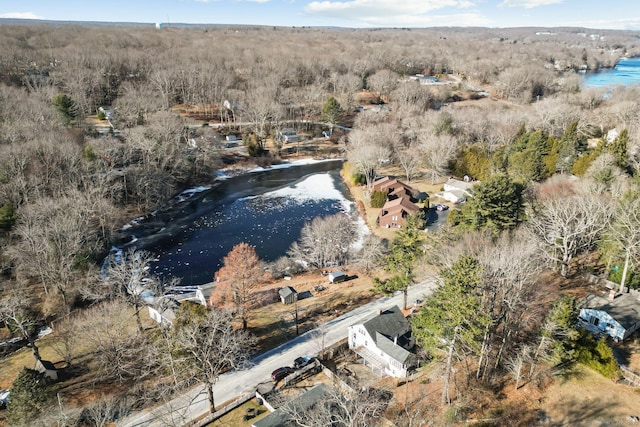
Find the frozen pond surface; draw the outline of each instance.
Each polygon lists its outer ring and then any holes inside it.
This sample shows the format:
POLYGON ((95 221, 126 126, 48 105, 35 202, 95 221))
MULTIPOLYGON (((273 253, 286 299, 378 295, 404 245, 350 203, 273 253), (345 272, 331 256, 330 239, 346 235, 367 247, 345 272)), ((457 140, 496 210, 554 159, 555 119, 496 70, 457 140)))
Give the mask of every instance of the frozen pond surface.
POLYGON ((222 263, 222 259, 234 245, 243 242, 254 245, 260 258, 265 261, 272 261, 285 254, 291 243, 297 240, 305 223, 316 217, 355 211, 355 206, 339 175, 340 161, 331 161, 263 171, 227 179, 218 183, 215 187, 207 190, 200 189, 173 209, 161 213, 152 218, 139 221, 126 229, 128 242, 134 241, 135 246, 153 252, 159 259, 153 266, 154 273, 168 277, 180 277, 184 286, 210 282, 222 263))

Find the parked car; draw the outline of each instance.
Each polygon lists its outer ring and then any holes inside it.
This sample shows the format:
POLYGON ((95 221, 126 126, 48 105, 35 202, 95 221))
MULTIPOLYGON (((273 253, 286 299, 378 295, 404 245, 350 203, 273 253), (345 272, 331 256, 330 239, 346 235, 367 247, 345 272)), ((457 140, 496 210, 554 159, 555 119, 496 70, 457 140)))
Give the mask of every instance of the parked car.
POLYGON ((294 369, 288 366, 284 366, 286 367, 281 367, 273 371, 271 375, 273 380, 277 382, 278 381, 284 378, 295 371, 294 369))
POLYGON ((445 204, 440 203, 435 205, 436 210, 440 211, 444 211, 450 208, 445 204))
POLYGON ((5 408, 9 400, 10 390, 0 390, 0 408, 5 408))
POLYGON ((313 360, 314 359, 308 356, 303 356, 295 359, 293 365, 296 370, 298 370, 310 364, 313 360))

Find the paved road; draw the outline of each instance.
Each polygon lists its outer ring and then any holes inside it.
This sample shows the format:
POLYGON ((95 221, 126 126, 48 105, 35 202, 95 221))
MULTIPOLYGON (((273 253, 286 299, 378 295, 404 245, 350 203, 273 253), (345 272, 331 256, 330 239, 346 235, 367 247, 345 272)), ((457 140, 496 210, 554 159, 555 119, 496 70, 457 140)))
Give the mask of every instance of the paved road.
MULTIPOLYGON (((250 368, 240 371, 231 371, 221 375, 214 389, 214 398, 217 406, 253 391, 261 384, 270 382, 270 372, 282 366, 290 366, 295 358, 302 355, 317 355, 324 347, 328 347, 347 337, 348 327, 383 309, 395 305, 402 306, 403 294, 399 292, 390 297, 384 297, 357 308, 321 326, 275 348, 257 356, 252 360, 253 364, 250 368)), ((197 386, 169 402, 153 410, 136 412, 116 424, 123 427, 182 425, 208 412, 208 399, 203 387, 197 386)), ((408 298, 409 303, 431 293, 436 285, 434 278, 409 287, 408 298)))

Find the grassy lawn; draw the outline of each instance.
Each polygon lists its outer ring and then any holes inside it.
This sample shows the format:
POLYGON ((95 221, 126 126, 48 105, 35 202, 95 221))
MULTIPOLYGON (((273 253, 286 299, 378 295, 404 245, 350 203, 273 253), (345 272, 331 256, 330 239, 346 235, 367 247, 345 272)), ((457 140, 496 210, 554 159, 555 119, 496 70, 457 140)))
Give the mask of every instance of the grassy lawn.
POLYGON ((207 425, 207 427, 238 427, 251 426, 253 422, 263 418, 270 413, 266 407, 258 405, 255 399, 252 399, 231 411, 213 422, 207 425), (243 417, 251 407, 258 413, 254 418, 248 420, 244 420, 243 417))

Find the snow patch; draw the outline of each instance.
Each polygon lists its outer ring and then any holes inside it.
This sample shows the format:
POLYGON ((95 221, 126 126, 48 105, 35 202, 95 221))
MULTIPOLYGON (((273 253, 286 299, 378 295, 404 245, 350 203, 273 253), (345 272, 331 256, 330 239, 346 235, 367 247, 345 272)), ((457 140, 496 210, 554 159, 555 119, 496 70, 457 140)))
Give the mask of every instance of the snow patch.
POLYGON ((314 174, 290 186, 285 187, 266 193, 261 197, 270 198, 283 198, 302 203, 309 201, 320 200, 336 200, 340 202, 342 206, 342 210, 347 213, 351 211, 353 203, 347 199, 335 186, 333 179, 329 174, 314 174))

